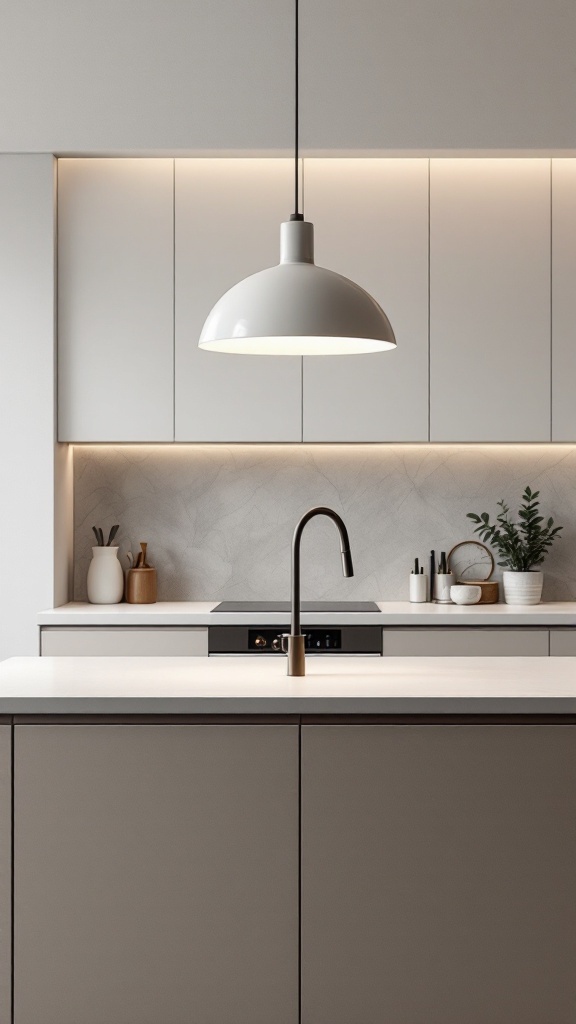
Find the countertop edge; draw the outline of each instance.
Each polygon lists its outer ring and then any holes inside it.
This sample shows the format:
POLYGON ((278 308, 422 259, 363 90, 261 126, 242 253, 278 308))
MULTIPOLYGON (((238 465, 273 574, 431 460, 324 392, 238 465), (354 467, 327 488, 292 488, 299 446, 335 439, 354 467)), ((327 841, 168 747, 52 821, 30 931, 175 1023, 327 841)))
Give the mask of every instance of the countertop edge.
MULTIPOLYGON (((467 606, 412 605, 408 602, 379 602, 380 612, 352 613, 302 613, 303 625, 333 626, 366 625, 407 627, 424 626, 539 626, 543 628, 554 626, 576 627, 576 601, 542 603, 534 606, 512 606, 504 604, 467 606)), ((213 613, 216 602, 159 602, 151 607, 122 604, 110 606, 92 606, 81 603, 72 603, 40 612, 37 617, 39 627, 123 627, 160 626, 177 628, 233 625, 284 626, 289 622, 289 613, 213 613)))
POLYGON ((576 698, 566 697, 424 697, 224 697, 218 698, 194 697, 188 698, 136 697, 0 697, 0 715, 7 715, 273 715, 468 715, 576 715, 576 698))

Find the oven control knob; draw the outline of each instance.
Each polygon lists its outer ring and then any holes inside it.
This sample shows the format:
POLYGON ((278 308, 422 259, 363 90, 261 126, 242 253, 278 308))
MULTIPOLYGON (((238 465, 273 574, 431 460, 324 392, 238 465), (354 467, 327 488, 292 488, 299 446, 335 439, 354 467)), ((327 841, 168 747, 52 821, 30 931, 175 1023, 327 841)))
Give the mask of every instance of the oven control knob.
POLYGON ((281 651, 282 647, 281 645, 281 641, 280 637, 276 637, 272 640, 271 647, 274 651, 281 651))
POLYGON ((254 641, 255 648, 261 649, 265 648, 267 643, 266 639, 262 635, 257 635, 254 641))

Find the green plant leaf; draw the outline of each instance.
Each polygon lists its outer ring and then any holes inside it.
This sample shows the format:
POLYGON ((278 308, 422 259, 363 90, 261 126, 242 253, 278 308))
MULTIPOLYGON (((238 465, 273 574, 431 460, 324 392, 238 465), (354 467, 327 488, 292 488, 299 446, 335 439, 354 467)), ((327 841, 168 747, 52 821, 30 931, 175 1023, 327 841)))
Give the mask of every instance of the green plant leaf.
POLYGON ((546 553, 563 527, 555 527, 551 516, 543 527, 544 517, 539 514, 539 491, 533 491, 527 485, 522 496, 522 503, 515 522, 511 516, 509 507, 503 498, 497 504, 499 510, 494 523, 490 522, 489 514, 484 512, 479 515, 472 513, 466 514, 476 525, 474 532, 496 549, 501 560, 497 564, 518 571, 527 571, 533 566, 542 564, 546 553))

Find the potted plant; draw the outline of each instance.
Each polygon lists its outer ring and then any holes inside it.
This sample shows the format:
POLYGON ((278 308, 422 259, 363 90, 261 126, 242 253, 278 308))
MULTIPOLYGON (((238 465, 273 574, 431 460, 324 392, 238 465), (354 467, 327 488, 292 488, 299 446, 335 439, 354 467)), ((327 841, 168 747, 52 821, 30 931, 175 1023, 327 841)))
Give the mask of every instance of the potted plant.
POLYGON ((518 523, 510 519, 509 508, 502 499, 498 504, 501 510, 492 524, 487 513, 468 513, 467 517, 478 524, 474 532, 496 549, 501 559, 497 564, 508 570, 503 572, 505 603, 525 605, 538 604, 541 598, 543 583, 543 572, 534 569, 543 563, 548 550, 563 527, 554 525, 553 519, 549 518, 544 526, 544 517, 539 514, 539 491, 534 492, 527 486, 522 496, 522 504, 518 511, 518 523))

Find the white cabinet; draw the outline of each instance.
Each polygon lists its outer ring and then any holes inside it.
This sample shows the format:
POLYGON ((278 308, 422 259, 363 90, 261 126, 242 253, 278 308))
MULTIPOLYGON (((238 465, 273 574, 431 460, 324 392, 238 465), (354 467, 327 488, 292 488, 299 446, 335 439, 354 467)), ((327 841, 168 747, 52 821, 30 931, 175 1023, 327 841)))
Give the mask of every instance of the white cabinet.
POLYGON ((200 351, 197 343, 205 318, 218 298, 239 280, 278 262, 280 223, 291 215, 293 161, 288 159, 63 159, 58 162, 59 439, 92 442, 463 442, 548 441, 576 440, 572 386, 576 373, 572 328, 576 315, 573 283, 576 267, 576 160, 555 160, 551 266, 551 161, 547 159, 304 159, 304 213, 316 226, 316 262, 355 280, 375 297, 390 317, 399 345, 393 352, 353 357, 252 357, 200 351), (554 305, 551 338, 552 270, 554 305))
POLYGON ((177 657, 200 656, 207 656, 208 650, 207 629, 188 627, 154 627, 150 628, 136 627, 79 627, 63 628, 54 627, 41 629, 41 656, 122 656, 127 657, 150 656, 173 656, 177 657))
POLYGON ((390 657, 404 656, 445 657, 458 657, 549 656, 549 634, 547 629, 481 628, 409 628, 384 628, 383 633, 383 655, 390 657))
POLYGON ((422 159, 308 159, 304 161, 304 215, 315 224, 316 262, 353 280, 374 295, 390 319, 398 341, 396 351, 353 357, 305 358, 303 376, 303 441, 319 442, 428 441, 428 160, 422 159))
POLYGON ((169 159, 101 159, 97 160, 65 159, 58 162, 58 293, 59 439, 63 441, 172 441, 173 432, 173 161, 169 159))
POLYGON ((576 291, 575 287, 576 275, 576 159, 554 159, 552 163, 552 433, 552 441, 576 441, 576 404, 574 398, 576 382, 576 291))
POLYGON ((177 441, 224 442, 285 442, 301 440, 301 358, 292 357, 263 357, 204 352, 197 347, 204 320, 219 297, 240 280, 279 262, 280 223, 289 218, 292 196, 292 164, 290 160, 199 159, 175 161, 176 277, 175 281, 176 365, 175 388, 175 437, 177 441))
POLYGON ((550 370, 551 348, 550 313, 550 160, 516 159, 432 159, 430 174, 430 440, 441 442, 550 441, 550 370))

